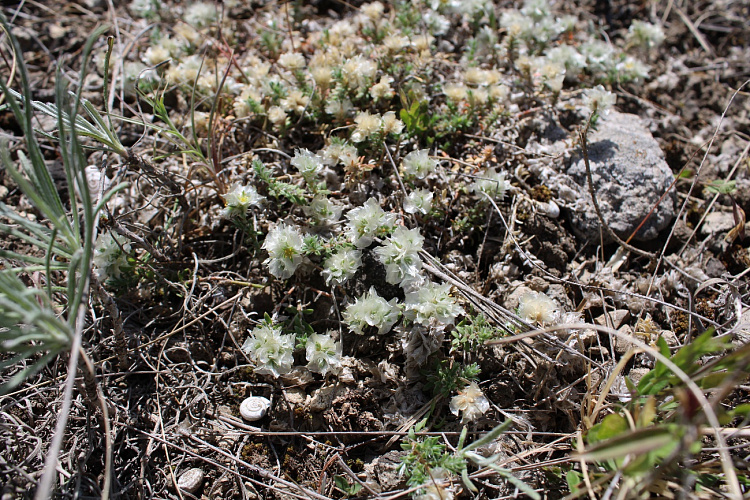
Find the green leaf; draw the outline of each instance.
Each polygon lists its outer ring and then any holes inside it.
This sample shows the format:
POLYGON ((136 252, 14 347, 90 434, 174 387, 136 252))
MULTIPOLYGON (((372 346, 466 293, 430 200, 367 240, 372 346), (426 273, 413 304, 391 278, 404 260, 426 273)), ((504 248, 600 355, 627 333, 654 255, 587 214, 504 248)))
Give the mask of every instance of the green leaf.
POLYGON ((672 445, 679 445, 679 438, 673 435, 669 428, 663 427, 652 427, 641 429, 626 433, 622 433, 615 437, 598 443, 591 447, 578 457, 588 462, 600 462, 615 459, 622 459, 629 455, 642 455, 672 445))
POLYGON ((625 417, 619 414, 609 414, 598 424, 597 424, 590 429, 586 437, 587 443, 592 444, 610 439, 611 439, 625 432, 629 429, 628 423, 625 417))

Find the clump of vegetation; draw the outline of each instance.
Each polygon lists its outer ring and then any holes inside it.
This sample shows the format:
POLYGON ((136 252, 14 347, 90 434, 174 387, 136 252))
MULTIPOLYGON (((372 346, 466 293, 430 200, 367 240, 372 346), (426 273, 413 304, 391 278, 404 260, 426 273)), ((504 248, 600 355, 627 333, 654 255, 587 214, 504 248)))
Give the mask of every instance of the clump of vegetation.
MULTIPOLYGON (((58 56, 53 103, 32 90, 28 27, 48 10, 22 5, 12 21, 2 18, 1 144, 0 229, 8 240, 0 244, 0 384, 3 439, 20 444, 0 457, 0 476, 20 492, 44 469, 36 496, 151 496, 264 497, 268 491, 317 499, 406 494, 419 500, 524 495, 537 499, 555 481, 563 496, 743 496, 750 486, 738 471, 748 421, 745 271, 718 276, 716 266, 746 266, 744 173, 747 147, 723 178, 704 183, 713 200, 682 216, 681 251, 667 244, 658 255, 617 238, 615 245, 575 239, 566 220, 577 208, 576 191, 563 181, 566 157, 581 148, 589 168, 587 134, 621 110, 653 114, 655 92, 678 78, 659 47, 681 50, 654 15, 607 31, 599 18, 560 2, 526 0, 516 8, 487 0, 374 1, 362 5, 292 2, 251 9, 238 2, 135 0, 108 13, 131 24, 93 29, 78 57, 46 51, 40 58, 58 56), (390 491, 368 457, 399 449, 395 467, 409 491, 390 491), (262 393, 272 405, 252 426, 237 419, 239 402, 262 393), (691 243, 714 205, 724 207, 725 240, 705 228, 700 248, 691 243), (267 437, 275 456, 241 454, 250 431, 267 437), (44 408, 60 416, 54 433, 40 427, 44 408), (718 256, 709 264, 701 257, 708 247, 718 256)), ((671 187, 696 204, 695 179, 680 174, 671 187)), ((681 9, 673 8, 704 51, 711 46, 681 9)), ((660 122, 651 122, 662 137, 685 135, 660 122)), ((62 40, 68 25, 49 24, 53 39, 62 40)))

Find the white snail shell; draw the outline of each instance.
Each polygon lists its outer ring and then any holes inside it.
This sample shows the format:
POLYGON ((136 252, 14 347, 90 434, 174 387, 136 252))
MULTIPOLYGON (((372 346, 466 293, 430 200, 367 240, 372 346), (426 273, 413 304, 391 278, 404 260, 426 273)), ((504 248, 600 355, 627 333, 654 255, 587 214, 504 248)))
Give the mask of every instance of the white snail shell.
POLYGON ((178 479, 177 484, 179 489, 192 494, 198 491, 204 479, 205 475, 201 468, 192 468, 183 473, 178 479))
POLYGON ((265 397, 255 396, 251 396, 242 401, 240 408, 240 413, 243 418, 248 421, 256 421, 262 419, 266 414, 271 405, 271 401, 265 397))

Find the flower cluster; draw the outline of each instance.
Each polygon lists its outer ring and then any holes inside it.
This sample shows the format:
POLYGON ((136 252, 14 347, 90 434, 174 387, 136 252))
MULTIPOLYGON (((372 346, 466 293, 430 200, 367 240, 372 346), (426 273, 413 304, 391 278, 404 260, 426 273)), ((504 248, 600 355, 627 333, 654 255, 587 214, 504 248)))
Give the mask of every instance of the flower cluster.
POLYGON ((376 248, 375 252, 379 259, 386 266, 386 282, 393 284, 400 284, 404 286, 407 282, 412 281, 417 277, 422 267, 422 263, 418 252, 422 250, 424 239, 418 228, 408 229, 399 225, 390 237, 385 240, 382 245, 376 248))
POLYGON ((432 207, 433 193, 429 190, 424 188, 420 188, 409 193, 404 201, 403 206, 405 213, 415 214, 418 212, 424 214, 428 214, 432 207))
POLYGON ((431 282, 424 283, 415 291, 406 294, 406 317, 424 325, 431 325, 435 321, 444 325, 453 324, 456 318, 464 312, 462 307, 456 303, 455 299, 450 294, 450 284, 438 284, 431 282))
POLYGON ((303 262, 304 248, 304 240, 302 235, 296 227, 288 225, 284 223, 280 223, 273 228, 267 235, 262 247, 270 256, 263 262, 269 267, 269 271, 276 277, 280 279, 287 279, 291 277, 297 268, 303 262))
POLYGON ((357 269, 361 266, 361 251, 349 248, 341 248, 325 260, 323 274, 326 280, 326 284, 330 286, 331 282, 337 285, 341 285, 356 273, 357 269))
POLYGON ((493 198, 502 200, 505 196, 508 186, 504 172, 498 172, 493 169, 488 169, 490 170, 479 172, 476 176, 476 178, 470 188, 473 193, 479 194, 482 200, 485 198, 479 193, 484 193, 493 198))
POLYGON ((234 217, 245 217, 252 206, 260 206, 265 198, 258 194, 257 190, 251 185, 244 185, 237 183, 232 188, 224 197, 225 207, 223 212, 224 216, 229 218, 234 217))
POLYGON ((329 373, 338 373, 341 367, 342 346, 340 342, 335 342, 330 334, 324 335, 313 333, 307 338, 305 346, 306 354, 306 358, 308 361, 307 368, 311 371, 318 373, 325 376, 329 373))
POLYGON ((430 158, 427 149, 423 149, 410 152, 404 158, 402 162, 402 172, 406 178, 414 177, 419 179, 423 179, 428 175, 434 171, 437 166, 438 161, 430 158))
POLYGON ((400 311, 395 298, 388 301, 381 297, 372 286, 367 293, 348 306, 343 312, 344 321, 354 333, 361 334, 365 333, 364 329, 368 327, 377 328, 378 335, 383 335, 389 332, 393 326, 398 320, 400 315, 400 311))
POLYGON ((534 324, 543 325, 554 323, 558 319, 559 309, 555 301, 542 292, 528 292, 520 297, 517 312, 521 318, 534 324))
POLYGON ((323 158, 313 153, 307 149, 299 149, 296 152, 290 163, 297 168, 300 173, 308 184, 312 184, 317 175, 320 173, 324 165, 323 162, 323 158))
POLYGON ((350 210, 346 215, 348 221, 346 225, 346 233, 352 243, 358 248, 366 248, 373 242, 375 237, 387 235, 392 229, 396 221, 396 215, 392 213, 386 213, 374 198, 369 198, 363 206, 350 210))
POLYGON ((131 250, 131 246, 126 237, 112 232, 108 232, 99 235, 96 241, 93 256, 93 263, 96 268, 99 279, 103 281, 112 278, 120 278, 123 272, 131 268, 127 258, 131 250))
POLYGON ((458 391, 458 394, 450 400, 450 410, 455 415, 462 414, 461 424, 465 424, 475 420, 489 409, 489 402, 475 381, 458 391))
POLYGON ((251 357, 256 364, 255 373, 262 374, 267 374, 278 377, 291 371, 293 363, 293 353, 295 345, 295 334, 282 334, 281 327, 273 326, 268 322, 264 322, 253 330, 242 346, 242 350, 251 357))
POLYGON ((598 114, 604 116, 608 114, 616 102, 616 95, 606 90, 602 85, 598 85, 594 88, 585 90, 583 94, 583 102, 585 107, 593 114, 598 114))

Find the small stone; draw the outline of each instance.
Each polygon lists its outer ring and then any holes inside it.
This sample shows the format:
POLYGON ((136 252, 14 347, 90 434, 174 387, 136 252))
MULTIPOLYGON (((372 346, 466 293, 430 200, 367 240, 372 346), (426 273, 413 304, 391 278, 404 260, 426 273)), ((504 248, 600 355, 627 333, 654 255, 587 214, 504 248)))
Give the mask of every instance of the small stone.
MULTIPOLYGON (((641 118, 636 115, 613 112, 597 123, 597 130, 591 132, 588 141, 588 154, 594 188, 603 217, 612 230, 622 238, 627 238, 638 228, 635 239, 643 241, 655 239, 662 230, 666 228, 675 217, 676 195, 674 188, 670 190, 674 175, 665 160, 663 152, 641 118), (669 194, 662 199, 662 195, 669 190, 669 194)), ((579 186, 579 197, 571 208, 571 222, 576 235, 585 240, 598 241, 600 236, 600 224, 589 193, 585 162, 580 152, 573 157, 567 172, 579 186)), ((604 232, 605 244, 611 238, 604 232)))
POLYGON ((248 421, 256 421, 262 419, 267 413, 271 405, 271 401, 265 397, 255 396, 251 396, 243 401, 240 406, 240 413, 243 418, 248 421))
POLYGON ((201 486, 205 476, 205 473, 199 468, 193 468, 184 472, 178 479, 177 484, 179 489, 192 494, 198 491, 201 486))
POLYGON ((626 309, 619 309, 608 313, 601 315, 594 320, 598 325, 605 326, 610 326, 615 329, 619 329, 630 317, 630 311, 626 309))

